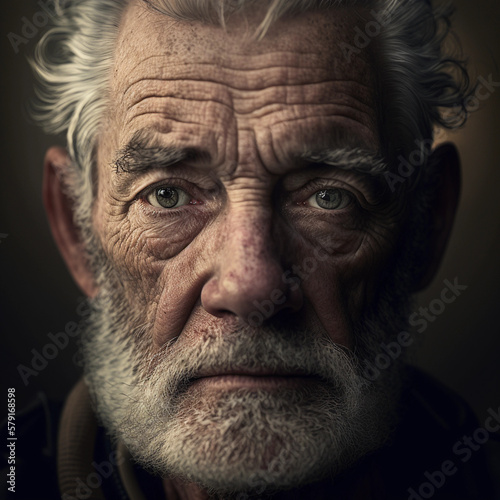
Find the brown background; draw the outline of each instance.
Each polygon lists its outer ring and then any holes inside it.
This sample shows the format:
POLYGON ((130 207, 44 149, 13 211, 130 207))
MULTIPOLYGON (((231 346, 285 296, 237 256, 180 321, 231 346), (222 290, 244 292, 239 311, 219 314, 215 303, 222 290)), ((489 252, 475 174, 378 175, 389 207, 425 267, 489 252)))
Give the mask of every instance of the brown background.
MULTIPOLYGON (((41 168, 45 149, 51 144, 64 141, 45 136, 26 119, 25 105, 32 94, 32 81, 26 58, 32 52, 41 32, 36 35, 15 54, 6 34, 12 32, 20 35, 24 15, 30 20, 40 8, 34 0, 17 0, 4 6, 0 27, 2 60, 0 86, 1 111, 0 232, 9 236, 0 240, 0 306, 2 337, 1 362, 4 387, 16 387, 20 406, 40 390, 54 398, 63 398, 79 376, 80 369, 72 360, 77 348, 74 340, 25 387, 17 371, 18 364, 31 365, 32 349, 41 350, 48 340, 47 334, 61 332, 69 321, 78 321, 77 300, 81 295, 72 282, 51 238, 41 202, 41 168)), ((500 310, 500 220, 499 216, 500 170, 497 159, 500 151, 500 87, 472 118, 465 129, 447 137, 458 144, 462 156, 464 185, 460 209, 446 258, 433 285, 419 299, 424 306, 440 295, 444 279, 457 279, 469 288, 437 318, 420 337, 421 343, 416 362, 467 399, 482 421, 489 407, 500 407, 500 333, 498 314, 500 310)), ((497 27, 500 20, 500 4, 495 0, 455 0, 458 11, 455 25, 476 76, 492 74, 494 80, 500 82, 500 33, 497 27)))

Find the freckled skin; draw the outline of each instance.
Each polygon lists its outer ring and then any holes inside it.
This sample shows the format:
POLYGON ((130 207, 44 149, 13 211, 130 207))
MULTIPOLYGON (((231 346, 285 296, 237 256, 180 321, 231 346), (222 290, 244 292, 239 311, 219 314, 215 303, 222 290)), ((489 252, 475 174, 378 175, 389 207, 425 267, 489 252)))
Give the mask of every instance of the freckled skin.
MULTIPOLYGON (((285 314, 296 327, 319 329, 337 343, 353 348, 352 324, 377 291, 379 272, 389 263, 399 225, 399 215, 371 204, 369 191, 355 174, 335 169, 325 172, 297 166, 291 157, 307 148, 331 146, 333 138, 343 134, 351 146, 377 151, 379 146, 374 95, 374 75, 368 49, 349 65, 335 46, 341 41, 351 42, 357 17, 350 9, 311 13, 277 23, 261 42, 251 42, 241 36, 245 21, 235 18, 225 34, 220 28, 176 21, 146 10, 140 1, 132 1, 122 21, 111 80, 111 104, 98 148, 99 186, 93 217, 105 250, 121 276, 132 307, 143 309, 145 321, 151 321, 154 344, 158 350, 169 340, 181 334, 195 342, 198 333, 216 325, 230 329, 247 322, 257 303, 269 300, 273 291, 279 290, 287 300, 277 305, 268 321, 285 314), (154 170, 133 181, 128 193, 118 193, 118 175, 109 164, 139 129, 146 127, 159 144, 202 148, 210 153, 210 161, 202 167, 187 164, 169 171, 154 170), (154 208, 141 193, 150 185, 180 186, 195 202, 173 209, 154 208), (339 211, 314 208, 308 200, 321 189, 341 188, 353 194, 354 202, 339 211), (299 289, 283 279, 313 256, 314 271, 306 274, 299 289)), ((205 498, 196 488, 187 495, 205 498)))
POLYGON ((146 317, 153 322, 154 343, 159 348, 176 335, 196 336, 197 327, 247 321, 257 302, 268 301, 273 290, 280 290, 288 299, 276 307, 273 314, 295 314, 299 326, 320 328, 336 342, 352 348, 351 319, 358 315, 377 286, 377 275, 391 254, 398 221, 365 204, 369 195, 354 175, 337 170, 321 176, 313 188, 306 185, 318 178, 318 173, 301 171, 301 187, 288 191, 282 187, 300 173, 290 158, 305 147, 326 146, 335 134, 345 133, 352 145, 376 151, 379 147, 373 91, 373 74, 368 51, 353 64, 347 64, 339 50, 326 50, 353 35, 356 17, 348 10, 310 13, 291 20, 279 21, 262 42, 251 42, 241 37, 243 21, 233 20, 226 34, 220 28, 193 23, 180 23, 144 9, 140 2, 132 2, 122 21, 111 82, 111 107, 98 150, 99 192, 93 215, 106 252, 126 279, 125 286, 132 301, 144 309, 146 317), (189 164, 170 175, 167 171, 152 171, 133 182, 128 194, 117 194, 117 173, 109 166, 116 154, 138 130, 147 126, 159 144, 198 147, 209 151, 211 159, 202 182, 189 164), (198 202, 171 210, 154 208, 139 193, 152 184, 179 186, 198 202), (350 191, 365 209, 354 203, 341 210, 331 211, 311 207, 306 201, 319 189, 340 188, 350 191), (311 256, 316 248, 327 255, 297 290, 291 290, 282 275, 311 256))

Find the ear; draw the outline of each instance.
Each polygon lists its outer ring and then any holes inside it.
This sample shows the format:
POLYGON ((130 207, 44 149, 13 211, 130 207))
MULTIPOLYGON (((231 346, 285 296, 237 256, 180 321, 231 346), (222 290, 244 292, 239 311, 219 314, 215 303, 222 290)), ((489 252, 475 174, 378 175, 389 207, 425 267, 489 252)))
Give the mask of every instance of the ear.
POLYGON ((437 273, 446 249, 453 225, 460 195, 461 185, 460 158, 456 146, 451 143, 445 143, 435 148, 428 161, 439 171, 439 185, 436 190, 431 209, 431 218, 433 224, 430 230, 428 244, 429 254, 427 265, 416 285, 415 292, 421 291, 431 283, 437 273))
POLYGON ((75 281, 82 291, 89 297, 94 297, 98 291, 92 274, 89 268, 85 250, 80 236, 80 232, 74 221, 74 204, 66 192, 65 181, 69 177, 68 172, 70 161, 69 156, 64 148, 54 147, 47 151, 44 164, 43 193, 43 199, 53 237, 66 264, 75 281))

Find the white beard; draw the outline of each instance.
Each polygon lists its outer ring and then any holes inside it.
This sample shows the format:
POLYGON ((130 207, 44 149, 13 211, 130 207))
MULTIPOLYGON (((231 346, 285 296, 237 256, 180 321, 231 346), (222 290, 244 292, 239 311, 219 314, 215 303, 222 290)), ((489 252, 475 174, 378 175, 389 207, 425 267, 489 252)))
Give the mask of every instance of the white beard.
MULTIPOLYGON (((342 471, 386 440, 394 423, 399 392, 399 369, 386 371, 376 382, 370 382, 360 376, 362 361, 324 336, 311 331, 284 331, 273 328, 241 328, 231 332, 209 330, 197 333, 197 343, 186 342, 182 334, 159 352, 152 355, 150 327, 139 321, 123 305, 127 302, 109 286, 94 302, 94 310, 83 341, 86 375, 96 406, 98 415, 107 429, 118 439, 122 439, 135 459, 144 467, 161 476, 183 478, 220 495, 238 492, 259 492, 293 488, 342 471), (205 391, 202 396, 189 383, 200 371, 209 368, 231 369, 256 367, 280 371, 301 371, 321 377, 323 381, 308 389, 260 390, 241 388, 224 391, 205 391)), ((368 356, 379 353, 379 343, 388 336, 372 320, 366 329, 355 333, 362 339, 359 351, 368 356)), ((403 324, 406 313, 391 316, 386 310, 384 316, 394 318, 389 330, 403 324)))

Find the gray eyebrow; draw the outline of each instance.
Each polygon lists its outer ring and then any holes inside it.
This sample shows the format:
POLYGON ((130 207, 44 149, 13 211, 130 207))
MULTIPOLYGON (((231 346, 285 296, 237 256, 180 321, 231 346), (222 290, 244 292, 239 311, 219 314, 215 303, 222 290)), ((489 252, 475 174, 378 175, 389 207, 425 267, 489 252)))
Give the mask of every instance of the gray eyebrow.
MULTIPOLYGON (((116 188, 120 194, 126 194, 129 187, 134 179, 151 170, 172 168, 184 162, 194 163, 198 161, 210 162, 210 153, 194 147, 160 146, 153 139, 150 129, 141 129, 135 133, 131 140, 121 149, 117 152, 115 158, 111 164, 117 173, 116 188), (121 174, 126 174, 122 179, 121 174)), ((326 167, 332 167, 361 174, 365 177, 370 177, 371 188, 370 190, 382 197, 387 186, 384 175, 389 169, 388 165, 380 155, 368 150, 354 147, 334 147, 315 150, 306 150, 295 156, 299 161, 326 167)))
POLYGON ((116 175, 116 189, 121 194, 126 194, 129 187, 133 180, 145 173, 152 170, 173 168, 182 163, 188 161, 192 163, 199 161, 206 161, 210 159, 210 154, 197 148, 189 147, 179 147, 171 145, 159 146, 152 139, 151 132, 147 129, 143 129, 136 132, 130 141, 121 149, 116 154, 114 159, 110 165, 115 171, 116 175))
POLYGON ((115 168, 116 174, 125 173, 133 175, 138 175, 151 169, 171 167, 181 162, 187 161, 194 162, 201 159, 206 160, 209 154, 196 148, 190 147, 160 146, 152 142, 147 130, 138 130, 127 144, 127 145, 118 151, 111 165, 115 168))
MULTIPOLYGON (((159 146, 149 145, 140 131, 127 145, 118 152, 115 159, 112 163, 117 173, 139 174, 154 168, 166 168, 188 160, 192 162, 202 158, 206 160, 209 155, 195 148, 180 148, 173 146, 159 146)), ((374 153, 358 148, 336 148, 317 151, 306 151, 300 154, 298 158, 309 163, 321 164, 374 176, 382 175, 388 171, 388 166, 382 157, 374 153)))
POLYGON ((387 180, 386 175, 390 170, 389 165, 380 154, 361 148, 343 147, 341 148, 328 148, 317 151, 306 150, 298 157, 303 161, 321 166, 332 167, 351 172, 359 175, 360 181, 371 194, 372 198, 378 200, 379 205, 389 202, 392 198, 387 180))
POLYGON ((326 149, 318 151, 305 151, 298 157, 302 160, 310 163, 326 165, 367 175, 374 177, 378 177, 382 176, 389 170, 389 166, 381 156, 375 153, 359 148, 336 148, 334 149, 326 149))

